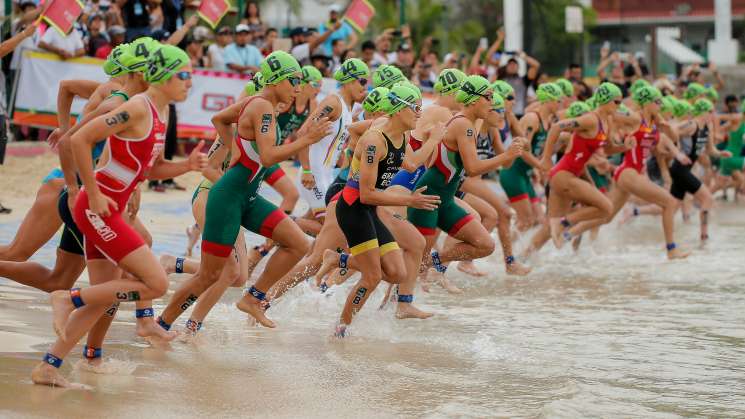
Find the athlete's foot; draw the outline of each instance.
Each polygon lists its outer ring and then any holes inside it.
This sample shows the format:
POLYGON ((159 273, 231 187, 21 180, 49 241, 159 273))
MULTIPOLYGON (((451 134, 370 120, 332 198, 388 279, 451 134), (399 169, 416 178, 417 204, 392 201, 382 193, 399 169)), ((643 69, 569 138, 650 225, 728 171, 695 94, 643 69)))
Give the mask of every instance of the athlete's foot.
POLYGON ((397 308, 396 317, 399 319, 426 319, 433 316, 433 313, 425 312, 417 308, 410 303, 399 303, 397 308))
POLYGON ((31 379, 34 384, 41 385, 64 388, 90 390, 93 388, 82 384, 70 382, 62 376, 57 368, 45 363, 39 363, 33 370, 31 374, 31 379))
POLYGON ((505 265, 505 270, 508 275, 519 276, 525 276, 529 274, 532 270, 532 268, 525 265, 517 261, 505 265))
POLYGON ((256 298, 249 294, 248 294, 236 303, 236 307, 240 310, 250 315, 263 326, 269 328, 275 328, 276 324, 271 320, 265 316, 265 310, 262 301, 257 300, 256 298))
POLYGON ((321 267, 316 275, 316 280, 320 278, 321 282, 333 269, 338 268, 340 255, 339 253, 335 251, 330 249, 325 249, 323 256, 323 261, 321 267))
POLYGON ((336 326, 334 334, 334 337, 340 339, 346 337, 346 333, 347 325, 341 324, 340 324, 336 326))
POLYGON ((191 257, 193 248, 199 239, 200 235, 200 231, 197 225, 195 224, 186 228, 186 233, 188 240, 185 254, 187 257, 191 257))
POLYGON ((572 241, 572 247, 575 252, 576 252, 579 250, 582 240, 583 235, 580 234, 579 236, 575 237, 572 241))
POLYGON ((629 222, 634 216, 634 209, 628 206, 624 207, 619 217, 618 223, 618 227, 620 227, 629 222))
POLYGON ((560 218, 552 218, 549 220, 550 228, 550 232, 552 240, 554 244, 557 249, 561 249, 563 246, 565 241, 564 238, 564 234, 565 230, 560 218))
POLYGON ((50 294, 50 301, 53 313, 53 326, 56 334, 62 341, 66 340, 65 328, 70 315, 75 308, 71 300, 70 291, 66 290, 58 290, 60 291, 55 291, 50 294))
POLYGON ((675 248, 667 252, 667 258, 670 260, 687 258, 691 253, 690 251, 685 251, 679 248, 675 248))
POLYGON ((462 272, 474 277, 481 277, 486 276, 486 273, 480 271, 475 265, 473 261, 460 261, 457 266, 457 269, 462 272))
POLYGON ((137 335, 144 338, 155 338, 166 342, 170 342, 177 337, 178 333, 174 331, 167 331, 157 324, 153 317, 146 317, 137 319, 136 330, 137 335))
POLYGON ((434 272, 433 282, 438 284, 449 293, 454 294, 462 294, 464 290, 462 290, 456 286, 445 277, 445 275, 439 272, 434 272))
POLYGON ((159 259, 160 265, 163 267, 167 274, 171 274, 175 272, 176 257, 168 254, 162 254, 159 259))
POLYGON ((699 247, 702 249, 706 248, 707 244, 708 244, 709 236, 707 235, 701 235, 699 247))

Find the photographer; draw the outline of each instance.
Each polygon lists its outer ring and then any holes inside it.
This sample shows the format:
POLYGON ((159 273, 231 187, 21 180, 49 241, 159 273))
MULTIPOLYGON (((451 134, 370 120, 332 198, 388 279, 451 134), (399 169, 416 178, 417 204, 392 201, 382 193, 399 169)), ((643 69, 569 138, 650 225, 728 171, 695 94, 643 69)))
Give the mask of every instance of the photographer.
POLYGON ((512 86, 514 91, 515 99, 513 107, 513 113, 519 118, 523 116, 526 107, 528 103, 528 88, 538 76, 538 71, 540 67, 540 62, 522 51, 513 52, 505 51, 503 55, 511 55, 506 65, 500 68, 498 74, 498 79, 503 80, 512 86), (525 76, 519 76, 519 63, 515 56, 525 61, 528 66, 525 76))
POLYGON ((334 28, 332 33, 323 44, 324 55, 332 56, 332 42, 339 39, 345 42, 347 48, 353 48, 359 40, 355 31, 348 23, 342 21, 340 14, 341 10, 341 7, 337 5, 332 5, 329 9, 329 22, 319 25, 319 33, 322 35, 334 28), (336 23, 342 23, 339 25, 336 23))

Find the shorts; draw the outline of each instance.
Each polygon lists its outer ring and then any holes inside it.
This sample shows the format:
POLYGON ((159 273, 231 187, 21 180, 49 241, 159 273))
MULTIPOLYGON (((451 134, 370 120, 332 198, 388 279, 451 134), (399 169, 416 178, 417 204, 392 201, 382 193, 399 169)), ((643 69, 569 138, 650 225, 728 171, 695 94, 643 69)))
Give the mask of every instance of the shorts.
POLYGON ((55 179, 63 179, 64 175, 61 169, 62 168, 54 168, 46 175, 42 181, 42 184, 45 184, 55 179))
POLYGON ((508 197, 510 202, 517 202, 526 199, 535 200, 537 196, 534 189, 528 172, 513 166, 507 169, 500 171, 499 178, 500 184, 508 197))
POLYGON ((675 160, 670 168, 670 173, 672 180, 672 184, 670 190, 672 196, 679 200, 683 200, 686 193, 695 194, 701 188, 702 184, 700 180, 691 172, 692 165, 683 165, 676 160, 675 160))
POLYGON ((412 208, 408 208, 407 218, 423 235, 428 236, 435 235, 437 227, 452 236, 458 233, 459 230, 470 221, 474 219, 473 215, 469 214, 466 210, 459 206, 452 197, 448 199, 441 196, 442 201, 438 208, 431 211, 412 208))
POLYGON ((742 171, 745 165, 745 157, 741 156, 734 156, 727 158, 722 158, 720 162, 720 173, 724 176, 731 176, 733 171, 742 171))
POLYGON ((279 180, 285 176, 285 173, 278 164, 274 164, 267 169, 264 176, 264 182, 270 185, 273 185, 279 180))
POLYGON ((396 185, 404 187, 410 191, 414 191, 419 180, 422 176, 426 170, 426 166, 421 166, 415 170, 417 171, 411 172, 401 169, 391 180, 389 187, 396 185))
POLYGON ((336 211, 336 216, 338 224, 346 239, 352 255, 357 255, 373 249, 379 248, 380 257, 391 251, 399 249, 399 247, 393 236, 379 218, 376 212, 376 207, 363 204, 357 198, 350 204, 343 198, 338 200, 336 211))
POLYGON ((344 188, 347 181, 341 182, 338 177, 331 185, 328 189, 325 195, 325 199, 326 207, 336 197, 338 200, 338 196, 344 188))
POLYGON ((64 226, 59 243, 58 248, 66 252, 82 256, 85 254, 84 247, 84 237, 78 228, 74 220, 68 205, 68 193, 66 188, 59 194, 58 205, 58 212, 63 222, 64 226))
MULTIPOLYGON (((73 217, 75 223, 84 237, 84 245, 86 260, 101 259, 108 259, 117 264, 125 257, 146 244, 137 231, 127 224, 121 212, 112 212, 109 216, 103 217, 89 211, 89 202, 87 193, 84 188, 78 195, 75 205, 73 217)), ((124 210, 127 205, 119 205, 120 210, 124 210)))
POLYGON ((288 216, 273 204, 259 195, 242 193, 227 182, 219 182, 211 188, 206 205, 205 222, 202 238, 202 252, 220 257, 228 257, 233 249, 234 244, 242 226, 248 230, 271 239, 275 227, 288 216))

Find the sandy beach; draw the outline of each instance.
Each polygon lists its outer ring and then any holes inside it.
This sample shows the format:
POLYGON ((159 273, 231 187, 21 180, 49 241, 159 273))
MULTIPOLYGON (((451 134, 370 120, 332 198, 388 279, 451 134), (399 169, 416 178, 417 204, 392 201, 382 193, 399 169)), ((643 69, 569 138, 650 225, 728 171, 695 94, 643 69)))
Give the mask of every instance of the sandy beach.
MULTIPOLYGON (((401 321, 394 319, 392 307, 377 311, 385 287, 378 288, 343 342, 330 337, 350 283, 322 295, 303 283, 272 307, 269 314, 280 325, 274 330, 252 327, 234 305, 242 290, 231 289, 206 320, 204 330, 191 342, 176 341, 167 347, 154 347, 134 336, 134 306, 124 303, 105 343, 106 374, 95 374, 80 368, 80 345, 66 358, 62 374, 93 387, 93 391, 65 390, 32 385, 29 373, 54 339, 47 294, 0 278, 0 418, 175 417, 434 417, 605 417, 744 417, 745 301, 745 218, 742 205, 718 201, 710 223, 712 240, 708 249, 696 249, 689 260, 668 263, 660 246, 660 220, 641 217, 624 229, 608 225, 595 243, 586 243, 578 254, 546 248, 530 262, 535 270, 528 278, 510 278, 503 273, 497 254, 476 263, 490 275, 474 279, 455 271, 448 274, 466 292, 456 297, 436 288, 429 293, 417 292, 417 304, 437 314, 428 321, 401 321)), ((154 252, 182 254, 186 241, 184 230, 192 221, 189 198, 200 176, 191 174, 178 180, 188 191, 143 194, 141 216, 154 238, 154 252)), ((53 152, 32 157, 9 157, 0 169, 0 202, 14 210, 11 215, 0 215, 0 243, 10 242, 42 179, 57 162, 53 152)), ((679 243, 695 248, 698 222, 685 223, 676 218, 679 243)), ((31 259, 52 266, 57 236, 31 259)), ((169 295, 154 304, 158 312, 185 276, 172 274, 169 295)), ((255 235, 246 235, 251 244, 259 240, 255 235)), ((187 317, 181 317, 175 326, 180 329, 187 317)), ((77 284, 87 286, 85 274, 77 284)))

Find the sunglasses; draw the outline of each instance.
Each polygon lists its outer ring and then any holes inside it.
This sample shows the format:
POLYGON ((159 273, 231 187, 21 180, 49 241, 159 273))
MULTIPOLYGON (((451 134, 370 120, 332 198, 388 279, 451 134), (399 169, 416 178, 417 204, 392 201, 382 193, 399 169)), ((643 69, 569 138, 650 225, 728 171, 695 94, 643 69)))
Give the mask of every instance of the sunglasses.
POLYGON ((505 114, 506 110, 503 108, 493 108, 494 111, 499 114, 505 114))
POLYGON ((661 99, 655 99, 653 103, 657 105, 662 105, 662 103, 663 103, 661 99))
POLYGON ((617 105, 623 104, 622 103, 622 101, 620 100, 614 100, 613 103, 617 105))
POLYGON ((299 86, 302 82, 302 79, 295 77, 291 77, 287 79, 293 87, 299 86))
POLYGON ((490 102, 493 100, 493 96, 490 92, 490 94, 485 94, 479 93, 469 89, 470 90, 465 90, 464 88, 464 92, 468 93, 467 94, 479 96, 485 99, 490 102))
POLYGON ((416 113, 420 113, 422 109, 422 107, 416 103, 412 103, 400 98, 394 94, 390 94, 389 97, 389 101, 390 99, 392 103, 395 103, 395 101, 401 102, 414 112, 416 113))
POLYGON ((515 99, 514 95, 509 95, 504 98, 507 100, 513 100, 515 99))
POLYGON ((313 87, 314 88, 320 88, 321 86, 321 82, 319 81, 312 81, 307 83, 313 87))
POLYGON ((176 73, 175 72, 175 76, 180 80, 184 81, 192 79, 192 73, 187 71, 184 71, 176 73))

